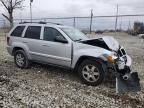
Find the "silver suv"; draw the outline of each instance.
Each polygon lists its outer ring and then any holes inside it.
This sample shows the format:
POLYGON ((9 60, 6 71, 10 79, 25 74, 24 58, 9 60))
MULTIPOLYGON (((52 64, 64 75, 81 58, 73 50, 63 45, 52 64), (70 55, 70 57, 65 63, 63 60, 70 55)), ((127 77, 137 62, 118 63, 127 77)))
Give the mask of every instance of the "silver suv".
POLYGON ((32 62, 36 62, 50 64, 67 68, 71 69, 74 71, 78 72, 79 75, 81 79, 85 84, 92 85, 97 85, 101 83, 110 73, 109 70, 113 70, 113 74, 114 73, 116 72, 122 74, 123 78, 127 78, 125 75, 130 72, 131 60, 131 59, 127 54, 124 48, 121 46, 119 44, 113 37, 104 37, 92 39, 90 39, 84 34, 78 30, 74 28, 66 26, 55 24, 45 23, 47 24, 41 23, 21 23, 23 24, 19 24, 12 29, 9 33, 7 37, 7 49, 10 55, 14 56, 14 60, 16 65, 20 68, 28 68, 32 62))

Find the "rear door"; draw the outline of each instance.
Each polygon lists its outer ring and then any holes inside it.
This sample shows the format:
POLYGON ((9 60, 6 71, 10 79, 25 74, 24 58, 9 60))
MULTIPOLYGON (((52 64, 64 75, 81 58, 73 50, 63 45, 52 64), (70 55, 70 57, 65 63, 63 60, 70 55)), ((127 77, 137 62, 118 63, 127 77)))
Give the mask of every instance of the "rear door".
POLYGON ((42 43, 41 37, 41 33, 42 27, 40 26, 28 26, 25 32, 24 37, 22 40, 22 41, 26 46, 27 44, 27 48, 29 49, 26 49, 30 52, 28 52, 30 55, 32 60, 40 60, 43 58, 39 55, 41 55, 41 41, 42 43))
POLYGON ((42 51, 42 55, 44 60, 50 63, 59 65, 66 66, 70 67, 71 63, 71 52, 72 54, 71 50, 72 52, 71 48, 71 44, 70 42, 66 43, 58 42, 55 40, 56 36, 62 36, 62 38, 66 39, 62 33, 57 29, 52 27, 44 27, 43 32, 43 40, 41 44, 42 47, 40 48, 44 49, 42 51))

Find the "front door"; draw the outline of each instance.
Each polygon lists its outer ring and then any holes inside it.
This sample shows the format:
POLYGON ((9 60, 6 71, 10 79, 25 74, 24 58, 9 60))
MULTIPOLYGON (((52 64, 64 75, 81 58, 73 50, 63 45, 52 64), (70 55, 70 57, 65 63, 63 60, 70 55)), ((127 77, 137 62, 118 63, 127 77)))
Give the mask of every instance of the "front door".
POLYGON ((70 67, 71 63, 71 43, 65 43, 59 42, 55 40, 56 38, 56 36, 63 36, 61 37, 65 39, 63 35, 56 29, 51 27, 46 27, 44 28, 43 37, 43 42, 41 44, 42 48, 41 46, 42 50, 41 51, 43 58, 43 60, 49 63, 55 64, 57 65, 66 66, 70 67))

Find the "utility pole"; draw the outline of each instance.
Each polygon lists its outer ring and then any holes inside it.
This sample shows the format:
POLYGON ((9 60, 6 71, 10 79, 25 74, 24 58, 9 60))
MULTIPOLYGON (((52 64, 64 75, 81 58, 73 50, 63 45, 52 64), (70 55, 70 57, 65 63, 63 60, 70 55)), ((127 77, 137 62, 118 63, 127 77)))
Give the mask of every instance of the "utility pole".
POLYGON ((73 26, 76 27, 76 25, 75 16, 73 19, 73 26))
POLYGON ((20 21, 22 24, 22 13, 20 11, 19 15, 20 13, 20 21))
POLYGON ((119 6, 117 5, 116 17, 115 26, 115 36, 117 31, 117 26, 118 18, 119 6))
POLYGON ((121 32, 122 28, 122 18, 121 16, 120 26, 119 30, 120 29, 121 32))
POLYGON ((92 23, 93 13, 93 9, 91 9, 91 13, 90 26, 90 35, 92 31, 92 23))
POLYGON ((30 0, 30 18, 32 24, 32 4, 33 0, 30 0))
POLYGON ((131 23, 129 19, 128 30, 129 33, 131 28, 131 23))

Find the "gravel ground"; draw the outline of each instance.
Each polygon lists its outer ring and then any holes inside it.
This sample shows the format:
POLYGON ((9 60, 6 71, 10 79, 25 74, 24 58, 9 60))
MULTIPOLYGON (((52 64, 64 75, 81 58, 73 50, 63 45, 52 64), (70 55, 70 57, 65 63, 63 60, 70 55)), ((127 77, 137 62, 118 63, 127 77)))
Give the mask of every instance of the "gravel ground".
MULTIPOLYGON (((136 93, 130 93, 121 95, 115 94, 115 88, 114 84, 107 83, 103 83, 102 85, 95 87, 88 86, 84 84, 83 85, 77 76, 77 73, 72 73, 71 71, 46 65, 34 64, 30 69, 26 69, 21 70, 15 66, 13 61, 13 57, 9 56, 6 50, 6 45, 4 37, 0 37, 0 108, 110 108, 144 108, 144 91, 136 93)), ((144 81, 144 42, 136 37, 128 36, 124 34, 119 34, 122 36, 115 36, 118 40, 126 49, 128 54, 132 57, 133 61, 133 70, 138 71, 140 76, 142 85, 144 81)))

